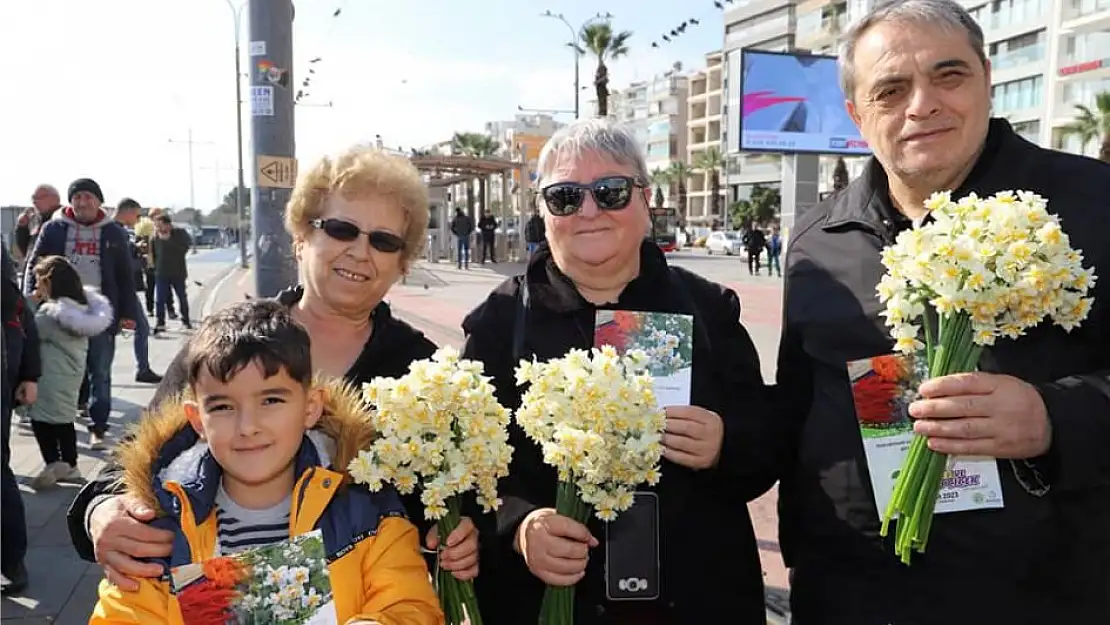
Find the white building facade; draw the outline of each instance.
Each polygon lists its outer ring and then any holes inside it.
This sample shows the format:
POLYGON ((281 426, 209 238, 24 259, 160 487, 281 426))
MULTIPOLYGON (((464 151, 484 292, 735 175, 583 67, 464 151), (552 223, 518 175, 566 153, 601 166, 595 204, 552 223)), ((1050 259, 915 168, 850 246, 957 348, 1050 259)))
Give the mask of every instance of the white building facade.
MULTIPOLYGON (((727 154, 722 148, 723 126, 723 88, 724 56, 721 50, 706 54, 706 67, 689 76, 689 92, 687 100, 686 161, 692 167, 697 167, 701 155, 711 148, 715 149, 722 155, 727 154)), ((718 203, 718 212, 713 212, 712 191, 712 171, 696 169, 687 184, 687 210, 684 219, 687 224, 698 226, 709 225, 722 218, 722 213, 728 209, 728 190, 723 167, 716 170, 720 181, 721 199, 718 203)))
MULTIPOLYGON (((686 125, 689 79, 676 69, 646 81, 633 82, 627 88, 611 91, 608 103, 608 117, 627 124, 645 149, 648 172, 667 170, 673 161, 686 161, 686 146, 687 134, 686 125)), ((677 185, 662 185, 667 207, 677 207, 677 185)), ((597 102, 593 99, 590 103, 591 114, 597 115, 597 102)))

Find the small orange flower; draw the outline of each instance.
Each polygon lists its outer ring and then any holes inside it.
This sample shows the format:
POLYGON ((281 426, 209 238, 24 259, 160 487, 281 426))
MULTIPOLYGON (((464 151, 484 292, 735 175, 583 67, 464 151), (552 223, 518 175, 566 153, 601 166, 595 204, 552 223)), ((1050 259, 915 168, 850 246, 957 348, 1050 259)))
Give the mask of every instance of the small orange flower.
POLYGON ((203 563, 203 572, 205 577, 221 588, 232 589, 246 577, 246 567, 234 559, 228 557, 212 558, 203 563))
POLYGON ((613 314, 613 320, 624 333, 632 333, 639 330, 641 325, 641 318, 633 312, 627 311, 615 311, 613 314))
POLYGON ((871 358, 871 368, 884 382, 897 382, 905 378, 908 372, 906 360, 897 355, 888 354, 871 358))

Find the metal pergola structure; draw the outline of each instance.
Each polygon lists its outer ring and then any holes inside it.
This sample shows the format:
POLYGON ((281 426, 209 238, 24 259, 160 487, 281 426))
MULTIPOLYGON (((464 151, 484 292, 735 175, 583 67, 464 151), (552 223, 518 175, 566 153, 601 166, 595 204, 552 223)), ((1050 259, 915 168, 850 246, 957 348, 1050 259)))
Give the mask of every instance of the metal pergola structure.
MULTIPOLYGON (((409 155, 410 162, 421 172, 427 174, 427 185, 432 188, 443 188, 465 183, 472 180, 496 174, 502 176, 502 200, 500 208, 499 221, 503 224, 507 223, 506 218, 517 213, 512 209, 510 196, 518 193, 518 205, 524 207, 528 206, 527 198, 528 188, 527 182, 516 189, 510 189, 509 178, 514 171, 520 181, 528 181, 527 165, 523 162, 494 157, 478 157, 459 155, 427 154, 409 155)), ((436 222, 445 225, 450 215, 448 207, 444 206, 443 213, 436 222)), ((447 241, 441 240, 437 246, 446 249, 447 241)), ((522 243, 515 246, 524 248, 522 243)), ((507 241, 506 245, 513 245, 507 241)))

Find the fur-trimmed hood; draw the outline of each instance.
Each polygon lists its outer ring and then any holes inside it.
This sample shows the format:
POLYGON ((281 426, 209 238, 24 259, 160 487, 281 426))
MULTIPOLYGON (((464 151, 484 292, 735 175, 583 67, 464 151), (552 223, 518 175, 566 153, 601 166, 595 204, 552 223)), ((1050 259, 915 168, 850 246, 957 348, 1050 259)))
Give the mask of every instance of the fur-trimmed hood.
POLYGON ((45 301, 39 305, 36 314, 46 316, 54 320, 66 331, 76 336, 89 337, 98 335, 108 329, 112 322, 114 314, 110 301, 95 289, 91 287, 84 287, 84 293, 89 305, 83 305, 72 299, 64 297, 56 300, 45 301))
MULTIPOLYGON (((122 481, 128 493, 134 495, 161 515, 177 509, 176 499, 165 487, 168 482, 178 483, 189 497, 197 522, 202 521, 212 509, 222 472, 212 456, 206 443, 202 441, 189 423, 184 406, 185 396, 180 396, 165 402, 153 413, 145 413, 133 430, 133 437, 120 444, 116 453, 123 472, 122 481)), ((346 468, 360 450, 368 448, 374 434, 360 390, 341 380, 317 380, 312 386, 324 389, 325 398, 323 414, 314 428, 307 433, 295 460, 297 476, 314 467, 323 467, 342 474, 346 483, 349 479, 346 468)))

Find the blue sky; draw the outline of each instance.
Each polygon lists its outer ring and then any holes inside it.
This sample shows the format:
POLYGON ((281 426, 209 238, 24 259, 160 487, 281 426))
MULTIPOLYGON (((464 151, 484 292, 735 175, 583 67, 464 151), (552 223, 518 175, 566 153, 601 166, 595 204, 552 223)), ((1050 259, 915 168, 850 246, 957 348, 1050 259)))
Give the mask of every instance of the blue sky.
MULTIPOLYGON (((184 141, 192 129, 196 205, 207 210, 235 184, 235 139, 232 19, 226 0, 3 0, 0 4, 0 68, 5 80, 0 122, 0 204, 26 204, 35 185, 44 181, 63 187, 76 177, 90 176, 100 181, 110 204, 127 194, 148 205, 186 207, 190 197, 188 151, 184 141)), ((546 9, 562 13, 575 25, 600 11, 614 14, 614 28, 633 31, 631 55, 610 67, 613 88, 667 70, 677 60, 689 69, 702 66, 705 53, 720 48, 723 37, 722 16, 710 0, 551 0, 404 1, 358 0, 300 0, 294 30, 294 83, 300 83, 309 58, 321 57, 308 102, 333 102, 332 108, 299 107, 297 113, 297 152, 302 165, 321 155, 381 134, 388 145, 406 147, 446 139, 456 130, 480 131, 486 121, 512 118, 518 107, 573 109, 573 60, 564 44, 571 36, 565 24, 539 16, 546 9), (663 48, 651 49, 651 41, 690 17, 702 23, 663 48)), ((588 110, 594 61, 582 59, 582 110, 588 110)), ((244 129, 249 141, 249 116, 244 129)))

